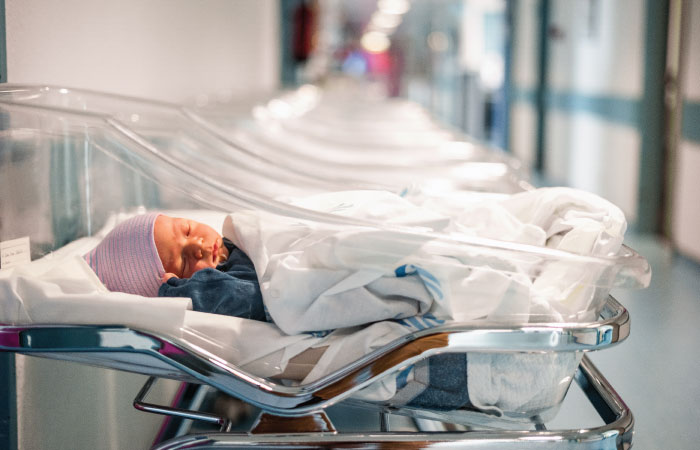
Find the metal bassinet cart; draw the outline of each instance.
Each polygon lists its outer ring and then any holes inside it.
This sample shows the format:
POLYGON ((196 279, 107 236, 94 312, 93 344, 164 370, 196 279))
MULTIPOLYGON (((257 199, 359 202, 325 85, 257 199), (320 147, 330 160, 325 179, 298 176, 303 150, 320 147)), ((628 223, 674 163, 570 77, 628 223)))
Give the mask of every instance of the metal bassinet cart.
MULTIPOLYGON (((488 446, 511 445, 522 448, 546 442, 550 445, 602 445, 625 449, 631 440, 632 418, 625 405, 585 358, 576 379, 586 390, 608 425, 599 429, 557 433, 541 430, 543 418, 539 413, 553 414, 566 393, 572 377, 563 377, 553 400, 544 410, 527 410, 514 417, 517 427, 530 426, 536 430, 492 431, 405 436, 397 434, 342 436, 328 433, 295 435, 272 433, 285 422, 269 417, 323 417, 323 409, 349 399, 364 388, 398 374, 407 367, 446 353, 465 354, 575 354, 605 348, 627 338, 630 320, 624 308, 606 294, 611 286, 642 286, 649 282, 646 261, 627 249, 617 258, 600 262, 602 281, 593 288, 602 305, 598 319, 587 323, 550 323, 527 320, 510 326, 500 323, 452 324, 409 333, 306 385, 287 385, 245 371, 185 337, 179 339, 152 331, 118 324, 25 323, 7 319, 0 328, 0 350, 59 359, 195 383, 203 383, 259 407, 267 414, 256 429, 262 435, 189 437, 163 444, 163 448, 243 446, 241 439, 258 446, 351 446, 400 447, 414 441, 419 446, 450 442, 455 445, 488 446)), ((262 208, 310 220, 328 221, 342 225, 355 223, 345 218, 335 218, 270 200, 266 196, 203 180, 181 165, 109 114, 2 99, 0 106, 3 129, 2 141, 3 161, 19 161, 4 167, 3 196, 0 240, 12 239, 21 234, 31 237, 31 259, 39 258, 79 238, 95 234, 114 213, 142 206, 149 208, 211 208, 229 211, 237 207, 262 208)), ((398 408, 396 412, 441 420, 513 428, 512 420, 468 409, 448 411, 398 408)), ((194 412, 180 412, 142 402, 150 381, 135 401, 140 409, 209 420, 225 425, 224 419, 194 412)), ((369 409, 392 408, 374 403, 363 403, 369 409)), ((296 421, 295 430, 302 430, 296 421)))

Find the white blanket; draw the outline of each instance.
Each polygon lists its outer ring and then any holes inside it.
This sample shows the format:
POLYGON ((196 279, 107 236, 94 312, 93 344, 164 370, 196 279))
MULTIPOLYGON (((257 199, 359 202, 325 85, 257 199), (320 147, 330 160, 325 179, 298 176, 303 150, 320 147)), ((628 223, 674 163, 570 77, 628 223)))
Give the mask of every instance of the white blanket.
MULTIPOLYGON (((264 293, 278 288, 290 305, 280 304, 316 330, 337 327, 332 311, 343 304, 330 306, 331 310, 320 315, 314 302, 344 300, 348 309, 338 314, 343 320, 353 314, 355 322, 367 319, 375 323, 363 327, 341 328, 322 338, 307 334, 289 334, 273 324, 191 311, 190 299, 149 298, 107 291, 80 256, 88 251, 111 229, 112 223, 96 236, 82 239, 25 266, 0 271, 0 324, 119 324, 180 338, 257 376, 272 376, 283 372, 289 360, 310 347, 328 347, 318 362, 302 383, 309 383, 414 330, 441 324, 446 316, 459 320, 483 317, 517 317, 512 311, 524 313, 538 307, 538 300, 548 311, 581 309, 566 300, 586 301, 582 286, 591 286, 593 273, 578 274, 569 266, 546 265, 536 278, 517 272, 518 261, 497 261, 515 267, 510 273, 487 268, 466 270, 454 262, 456 256, 438 256, 430 250, 445 250, 439 244, 424 237, 395 241, 390 234, 362 228, 337 228, 295 221, 273 220, 263 213, 243 212, 229 216, 224 232, 235 238, 259 268, 264 293), (380 322, 369 308, 374 302, 396 302, 388 307, 410 317, 403 320, 380 322), (391 282, 408 283, 398 288, 391 298, 391 282), (320 292, 325 295, 303 298, 302 292, 320 292), (414 275, 396 276, 397 266, 414 275), (324 286, 323 272, 335 274, 324 286), (429 314, 411 318, 414 313, 428 310, 429 314), (306 277, 293 278, 295 270, 306 277), (351 291, 367 294, 355 297, 351 291), (303 311, 311 304, 311 314, 303 311)), ((347 197, 339 203, 333 194, 306 199, 317 209, 379 220, 385 215, 395 224, 408 224, 455 233, 489 234, 501 227, 512 240, 570 249, 584 253, 605 254, 614 252, 622 238, 624 219, 617 209, 600 199, 575 190, 540 190, 511 197, 469 196, 456 220, 439 212, 456 198, 440 199, 440 204, 418 206, 389 194, 358 192, 351 202, 347 197)), ((551 363, 532 370, 530 361, 523 360, 523 367, 511 364, 516 355, 469 355, 469 393, 475 405, 513 408, 543 399, 548 383, 534 390, 517 381, 522 375, 555 381, 572 369, 570 364, 551 363)), ((385 400, 395 394, 395 378, 389 378, 356 395, 369 400, 385 400)), ((206 222, 218 229, 225 215, 218 213, 212 217, 168 212, 206 222)), ((273 318, 277 306, 265 299, 273 318)))
MULTIPOLYGON (((491 252, 481 247, 451 247, 431 238, 428 234, 407 234, 394 230, 335 226, 276 216, 262 211, 241 211, 228 215, 222 233, 249 255, 256 268, 266 308, 277 325, 288 334, 356 326, 381 320, 403 318, 430 313, 437 319, 467 321, 484 318, 520 320, 533 313, 551 320, 577 320, 594 318, 596 312, 590 304, 599 274, 579 263, 553 258, 534 267, 533 258, 520 252, 491 252)), ((496 239, 561 250, 584 255, 611 255, 620 248, 626 226, 624 216, 618 208, 595 195, 567 188, 548 188, 499 197, 474 195, 457 198, 431 199, 419 206, 388 192, 352 191, 323 194, 296 200, 295 204, 306 208, 397 225, 421 226, 457 237, 496 239)))

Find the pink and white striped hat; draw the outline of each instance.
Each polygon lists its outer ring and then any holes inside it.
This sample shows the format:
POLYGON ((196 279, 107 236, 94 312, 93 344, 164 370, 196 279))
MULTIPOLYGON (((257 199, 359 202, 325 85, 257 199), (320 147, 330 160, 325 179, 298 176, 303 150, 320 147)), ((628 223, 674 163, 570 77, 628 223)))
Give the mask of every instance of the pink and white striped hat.
POLYGON ((84 258, 103 283, 109 290, 151 297, 157 297, 162 277, 165 271, 157 251, 154 238, 154 225, 159 213, 150 213, 133 217, 117 225, 93 250, 86 254, 84 258))

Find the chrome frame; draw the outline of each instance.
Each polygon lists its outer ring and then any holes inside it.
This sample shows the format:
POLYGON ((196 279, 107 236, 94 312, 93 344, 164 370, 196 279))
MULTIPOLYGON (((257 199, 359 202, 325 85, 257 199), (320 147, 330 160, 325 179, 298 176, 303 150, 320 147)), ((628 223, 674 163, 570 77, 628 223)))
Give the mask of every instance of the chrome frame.
POLYGON ((459 432, 381 432, 347 433, 324 432, 312 433, 274 433, 265 434, 243 433, 199 433, 172 439, 157 446, 153 450, 206 449, 276 448, 294 449, 325 448, 386 449, 408 448, 415 449, 453 448, 486 449, 532 449, 545 447, 551 450, 579 449, 602 450, 628 450, 632 444, 634 418, 628 407, 588 358, 584 356, 576 373, 576 381, 593 405, 605 424, 596 428, 564 430, 547 430, 541 425, 535 430, 519 430, 477 429, 459 432))
POLYGON ((629 315, 626 309, 613 298, 609 296, 598 321, 587 323, 548 323, 505 326, 491 323, 443 326, 408 334, 383 347, 312 383, 298 386, 285 386, 274 381, 249 374, 216 356, 183 341, 176 342, 171 338, 122 326, 78 325, 46 325, 0 326, 0 350, 73 361, 115 369, 209 385, 218 390, 256 406, 275 416, 305 416, 322 410, 345 399, 358 390, 408 365, 436 354, 446 352, 550 352, 598 350, 622 341, 629 335, 629 315))

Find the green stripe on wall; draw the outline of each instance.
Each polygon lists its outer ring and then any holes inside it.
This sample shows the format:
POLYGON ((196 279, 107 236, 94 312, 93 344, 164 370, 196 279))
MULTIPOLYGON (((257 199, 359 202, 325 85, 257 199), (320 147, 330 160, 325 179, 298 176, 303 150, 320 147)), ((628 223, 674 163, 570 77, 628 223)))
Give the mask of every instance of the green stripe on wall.
POLYGON ((534 88, 522 88, 515 86, 511 86, 509 91, 510 97, 510 102, 514 104, 517 103, 525 103, 530 105, 534 107, 536 102, 536 93, 534 88))
POLYGON ((681 131, 683 139, 689 140, 700 143, 700 103, 696 102, 684 102, 682 116, 682 127, 681 131))
POLYGON ((556 110, 560 110, 570 112, 582 112, 599 116, 604 120, 632 127, 637 127, 640 119, 639 114, 640 102, 634 99, 615 97, 597 97, 578 94, 553 92, 549 94, 548 102, 549 106, 556 110))
MULTIPOLYGON (((634 99, 610 96, 592 96, 568 92, 562 92, 550 91, 546 99, 546 105, 548 109, 570 113, 585 113, 598 116, 603 120, 637 128, 640 120, 640 113, 641 101, 634 99)), ((536 93, 534 89, 513 88, 511 92, 511 102, 516 103, 526 103, 536 107, 536 93)))

